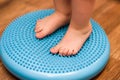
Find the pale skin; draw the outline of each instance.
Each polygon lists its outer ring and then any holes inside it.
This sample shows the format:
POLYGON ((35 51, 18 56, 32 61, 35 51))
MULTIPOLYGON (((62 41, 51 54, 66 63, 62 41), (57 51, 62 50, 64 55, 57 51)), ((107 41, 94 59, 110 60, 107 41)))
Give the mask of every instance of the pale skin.
POLYGON ((55 46, 50 49, 51 53, 56 54, 58 53, 59 54, 63 56, 68 56, 77 54, 77 53, 81 48, 90 35, 92 31, 92 27, 90 23, 90 18, 94 9, 95 0, 54 0, 55 10, 55 12, 51 15, 43 19, 37 21, 36 28, 35 27, 36 37, 39 38, 43 38, 48 35, 55 31, 57 29, 66 24, 70 22, 68 29, 62 40, 55 46))

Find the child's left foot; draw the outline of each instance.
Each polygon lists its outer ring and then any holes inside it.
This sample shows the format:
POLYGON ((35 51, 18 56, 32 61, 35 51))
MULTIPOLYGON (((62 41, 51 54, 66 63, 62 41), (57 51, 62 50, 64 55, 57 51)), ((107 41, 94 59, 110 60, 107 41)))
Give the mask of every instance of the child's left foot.
POLYGON ((77 53, 81 48, 87 39, 90 35, 92 31, 92 26, 90 25, 86 27, 81 28, 80 26, 75 26, 77 25, 70 24, 70 25, 65 35, 62 40, 61 40, 59 44, 58 44, 54 47, 49 50, 54 54, 58 53, 63 56, 68 56, 77 54, 77 53))

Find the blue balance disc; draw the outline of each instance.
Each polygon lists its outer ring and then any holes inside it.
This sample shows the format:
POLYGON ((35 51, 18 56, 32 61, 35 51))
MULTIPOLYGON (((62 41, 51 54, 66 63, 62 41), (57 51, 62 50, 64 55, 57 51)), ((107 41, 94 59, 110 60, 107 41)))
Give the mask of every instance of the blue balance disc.
POLYGON ((55 11, 50 9, 48 10, 42 10, 29 13, 18 18, 8 25, 7 29, 4 32, 1 38, 0 45, 1 52, 0 55, 2 61, 5 66, 12 74, 21 79, 28 80, 86 80, 90 79, 98 74, 105 66, 108 60, 109 56, 110 47, 108 39, 105 33, 101 27, 93 20, 91 18, 91 22, 93 29, 92 33, 85 43, 80 51, 76 55, 72 56, 61 56, 58 54, 52 55, 54 54, 50 53, 50 48, 54 46, 62 39, 65 34, 68 27, 68 25, 66 25, 60 28, 50 35, 42 39, 37 39, 35 36, 34 28, 35 28, 36 21, 45 17, 48 16, 54 12, 55 11))

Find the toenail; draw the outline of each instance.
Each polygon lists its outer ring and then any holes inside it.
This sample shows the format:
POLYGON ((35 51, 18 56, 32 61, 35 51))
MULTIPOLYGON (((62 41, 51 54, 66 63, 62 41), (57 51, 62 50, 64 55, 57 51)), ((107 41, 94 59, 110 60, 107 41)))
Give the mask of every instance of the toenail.
POLYGON ((37 30, 34 31, 37 32, 37 30))

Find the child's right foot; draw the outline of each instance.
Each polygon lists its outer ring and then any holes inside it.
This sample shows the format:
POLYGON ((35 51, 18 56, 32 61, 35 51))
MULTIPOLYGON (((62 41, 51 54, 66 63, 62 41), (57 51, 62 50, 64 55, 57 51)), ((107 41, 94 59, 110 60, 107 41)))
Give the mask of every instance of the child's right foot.
POLYGON ((38 38, 42 38, 50 34, 60 27, 66 24, 67 22, 68 24, 70 20, 70 16, 65 15, 59 12, 54 12, 53 14, 43 19, 37 21, 36 27, 35 30, 37 39, 38 38))

